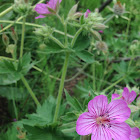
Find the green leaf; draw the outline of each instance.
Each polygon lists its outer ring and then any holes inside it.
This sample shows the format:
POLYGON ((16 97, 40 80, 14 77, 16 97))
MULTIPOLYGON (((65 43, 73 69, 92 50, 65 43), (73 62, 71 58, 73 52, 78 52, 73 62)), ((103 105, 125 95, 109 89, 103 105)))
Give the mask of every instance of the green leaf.
POLYGON ((0 96, 5 97, 9 100, 14 100, 12 99, 17 100, 21 100, 25 98, 27 94, 26 93, 25 89, 18 88, 14 87, 0 87, 0 96))
POLYGON ((75 110, 79 111, 83 110, 81 105, 77 99, 76 98, 72 98, 65 89, 64 91, 65 91, 66 98, 69 103, 75 110))
POLYGON ((28 131, 27 132, 30 134, 26 137, 30 140, 67 140, 65 139, 70 140, 73 138, 64 136, 64 134, 58 130, 56 129, 52 129, 51 127, 47 127, 43 129, 42 127, 42 129, 37 127, 33 127, 25 125, 24 124, 24 128, 28 131))
POLYGON ((20 75, 17 73, 13 74, 15 73, 6 73, 4 74, 0 74, 0 85, 6 85, 10 84, 15 83, 19 80, 20 80, 20 75))
POLYGON ((95 61, 92 54, 87 51, 82 51, 80 52, 76 52, 75 54, 81 59, 87 63, 93 63, 95 61))
POLYGON ((28 71, 32 68, 35 63, 36 62, 31 63, 31 53, 28 53, 24 54, 24 56, 22 58, 21 57, 18 63, 18 66, 17 71, 21 73, 22 75, 26 75, 28 71))
POLYGON ((70 10, 67 17, 69 17, 73 16, 76 12, 77 10, 78 4, 75 4, 70 10))
POLYGON ((61 118, 66 121, 70 121, 77 120, 77 118, 74 112, 67 112, 66 115, 62 116, 61 118))
POLYGON ((29 70, 33 67, 34 63, 31 63, 31 55, 32 54, 28 53, 26 54, 21 58, 20 59, 18 62, 13 62, 8 60, 4 60, 0 61, 0 85, 6 85, 10 84, 15 83, 19 80, 20 80, 20 79, 22 75, 26 75, 29 70))
POLYGON ((56 45, 58 46, 54 45, 50 45, 46 46, 43 50, 39 50, 36 52, 42 54, 46 54, 57 53, 64 52, 64 48, 63 50, 60 46, 56 45))
POLYGON ((0 140, 19 140, 17 137, 17 130, 14 126, 12 127, 8 127, 8 128, 7 132, 3 133, 0 134, 0 140))
POLYGON ((22 123, 30 126, 42 126, 53 125, 53 118, 55 107, 55 102, 56 102, 54 98, 51 96, 44 102, 44 104, 43 105, 38 107, 36 113, 30 114, 25 116, 29 119, 25 119, 21 120, 22 123))
POLYGON ((84 16, 83 14, 80 18, 80 24, 83 25, 84 23, 84 16))
POLYGON ((90 43, 90 40, 87 38, 81 36, 76 42, 73 48, 75 51, 81 51, 89 47, 90 43))

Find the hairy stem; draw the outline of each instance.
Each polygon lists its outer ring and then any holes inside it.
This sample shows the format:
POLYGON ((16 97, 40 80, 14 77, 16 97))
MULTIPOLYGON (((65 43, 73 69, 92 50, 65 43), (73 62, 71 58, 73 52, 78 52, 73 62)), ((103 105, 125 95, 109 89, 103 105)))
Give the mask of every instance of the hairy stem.
POLYGON ((123 80, 124 80, 125 76, 123 76, 123 77, 111 85, 102 91, 105 92, 107 91, 116 85, 123 80))
POLYGON ((27 89, 35 103, 36 103, 37 106, 40 106, 40 104, 38 100, 30 87, 26 79, 22 76, 21 79, 27 89))
POLYGON ((71 48, 73 48, 78 37, 82 31, 83 29, 83 27, 81 27, 76 33, 71 43, 71 48))
POLYGON ((50 36, 51 41, 52 40, 62 48, 66 48, 65 47, 59 40, 52 36, 50 36))
POLYGON ((19 20, 23 19, 23 16, 22 16, 15 21, 15 22, 10 24, 1 30, 0 29, 0 33, 3 32, 8 29, 12 26, 13 26, 16 21, 21 21, 19 20))
POLYGON ((21 43, 20 52, 20 59, 23 55, 23 51, 24 45, 25 31, 25 27, 26 17, 23 18, 22 31, 21 43))
POLYGON ((60 83, 59 90, 57 98, 57 102, 55 111, 54 120, 52 121, 56 122, 58 117, 60 105, 61 103, 62 96, 64 85, 65 78, 66 76, 68 64, 69 59, 69 55, 71 54, 67 53, 66 54, 65 59, 63 67, 61 79, 60 83))
POLYGON ((13 6, 11 6, 5 10, 4 11, 0 13, 0 17, 1 17, 10 12, 11 10, 12 12, 13 6))
POLYGON ((115 14, 114 14, 111 16, 105 21, 104 22, 103 24, 105 24, 115 17, 115 14))
MULTIPOLYGON (((0 20, 0 23, 5 23, 18 24, 23 24, 23 22, 14 21, 4 20, 0 20)), ((30 23, 26 22, 25 25, 30 26, 37 27, 41 27, 39 28, 44 27, 44 26, 38 24, 30 23)), ((57 34, 65 35, 65 33, 61 31, 54 29, 54 32, 59 33, 57 34)), ((74 38, 75 37, 69 34, 66 35, 70 38, 74 38)), ((0 31, 0 32, 4 31, 4 29, 0 31)))

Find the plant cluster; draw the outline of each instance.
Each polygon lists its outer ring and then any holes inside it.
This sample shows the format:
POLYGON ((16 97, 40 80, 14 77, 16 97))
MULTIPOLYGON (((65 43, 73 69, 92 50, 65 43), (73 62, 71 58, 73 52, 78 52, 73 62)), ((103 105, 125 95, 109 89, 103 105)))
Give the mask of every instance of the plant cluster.
MULTIPOLYGON (((120 1, 116 1, 108 8, 112 12, 106 10, 102 15, 98 9, 93 10, 85 9, 81 11, 84 1, 77 3, 73 0, 67 2, 63 0, 50 0, 46 2, 42 0, 37 3, 35 0, 15 0, 13 5, 0 13, 0 18, 3 17, 6 19, 0 19, 1 25, 1 40, 3 49, 0 58, 0 102, 2 99, 6 100, 9 107, 8 112, 11 118, 10 123, 4 123, 5 126, 0 127, 1 130, 0 139, 5 140, 17 140, 21 139, 26 140, 90 140, 135 140, 140 138, 140 92, 139 87, 140 64, 139 62, 140 56, 139 52, 140 48, 140 35, 136 36, 130 27, 136 26, 139 30, 140 28, 132 23, 134 11, 133 12, 135 2, 131 0, 130 5, 130 12, 127 12, 126 7, 120 1), (125 22, 127 24, 126 33, 123 30, 125 22), (124 22, 120 28, 117 28, 118 23, 124 22), (129 18, 124 15, 129 14, 129 18), (10 17, 6 18, 7 15, 11 15, 10 17)), ((139 21, 136 15, 134 20, 139 21)))

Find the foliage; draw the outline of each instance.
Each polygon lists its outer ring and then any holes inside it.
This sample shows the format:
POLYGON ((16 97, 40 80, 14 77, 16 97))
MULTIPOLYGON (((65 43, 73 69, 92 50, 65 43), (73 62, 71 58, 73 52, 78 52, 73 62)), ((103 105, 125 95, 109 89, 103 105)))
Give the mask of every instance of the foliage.
POLYGON ((109 102, 113 93, 117 93, 121 95, 123 91, 123 87, 127 86, 131 91, 133 90, 138 94, 132 104, 128 105, 131 110, 131 116, 126 122, 132 127, 140 127, 140 108, 138 99, 140 92, 139 88, 140 84, 139 80, 140 70, 140 34, 139 32, 140 28, 139 24, 140 20, 139 15, 140 11, 139 6, 140 2, 132 0, 130 1, 125 0, 121 1, 121 5, 125 3, 125 11, 121 17, 110 11, 114 4, 112 1, 109 6, 105 7, 101 13, 97 13, 97 8, 101 7, 105 0, 94 1, 90 0, 64 0, 55 8, 60 8, 58 12, 49 15, 45 18, 37 19, 35 20, 36 15, 34 8, 38 1, 36 0, 24 0, 25 5, 18 7, 17 4, 14 10, 9 6, 14 5, 15 0, 4 1, 0 1, 0 20, 1 26, 0 35, 2 36, 0 40, 0 102, 2 100, 6 101, 7 106, 1 106, 0 112, 3 121, 7 117, 10 119, 5 123, 0 123, 0 140, 16 140, 20 139, 29 140, 57 140, 59 139, 78 140, 82 138, 76 133, 76 122, 80 114, 87 111, 88 102, 98 95, 107 95, 109 102), (9 44, 7 45, 3 42, 4 38, 4 34, 6 34, 9 40, 9 44), (88 8, 91 12, 86 20, 84 14, 88 8), (12 9, 3 14, 7 8, 11 8, 12 9), (23 48, 23 56, 21 54, 23 48), (4 115, 8 113, 8 117, 4 115), (14 37, 17 35, 16 40, 14 37), (13 120, 17 122, 12 122, 13 120))

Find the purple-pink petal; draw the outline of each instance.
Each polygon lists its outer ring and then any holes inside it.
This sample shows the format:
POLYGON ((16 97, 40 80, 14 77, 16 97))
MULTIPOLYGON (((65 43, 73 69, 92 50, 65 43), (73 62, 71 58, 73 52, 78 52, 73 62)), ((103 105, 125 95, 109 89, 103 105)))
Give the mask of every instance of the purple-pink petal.
POLYGON ((110 130, 109 128, 108 130, 110 133, 113 139, 114 140, 131 140, 129 139, 131 132, 130 126, 126 123, 124 121, 123 123, 113 124, 115 123, 111 124, 110 130))
POLYGON ((60 4, 62 0, 51 0, 48 2, 48 7, 54 9, 55 10, 56 9, 57 1, 59 1, 60 4))
POLYGON ((78 119, 76 123, 76 132, 80 135, 87 135, 92 133, 93 127, 95 124, 95 120, 93 116, 88 112, 84 112, 86 113, 81 114, 78 119))
POLYGON ((140 132, 139 128, 135 127, 130 129, 132 130, 131 131, 130 140, 135 140, 139 138, 140 138, 140 132))
POLYGON ((127 103, 128 104, 129 104, 134 101, 134 100, 136 97, 136 92, 135 91, 131 91, 131 93, 129 93, 129 90, 126 86, 123 91, 122 95, 124 98, 124 99, 127 103))
POLYGON ((112 95, 112 101, 116 98, 120 97, 120 95, 115 93, 113 94, 112 95))
POLYGON ((85 18, 87 18, 89 13, 91 13, 91 12, 88 8, 84 15, 85 18))
POLYGON ((47 16, 40 15, 37 17, 35 17, 35 19, 44 18, 47 16))
POLYGON ((88 109, 91 114, 96 117, 101 115, 105 113, 106 112, 107 104, 108 106, 108 101, 107 97, 103 95, 98 95, 100 96, 97 96, 92 100, 88 103, 88 109))
POLYGON ((101 126, 96 126, 93 128, 92 137, 91 135, 91 140, 112 140, 112 138, 110 132, 108 131, 109 130, 101 126))
POLYGON ((49 5, 47 4, 40 3, 36 5, 35 10, 37 13, 42 14, 50 14, 50 11, 49 13, 47 6, 49 5))
POLYGON ((131 113, 131 111, 126 102, 122 100, 113 100, 112 102, 108 104, 107 111, 108 114, 110 119, 115 122, 119 122, 119 123, 123 122, 129 118, 131 113))

